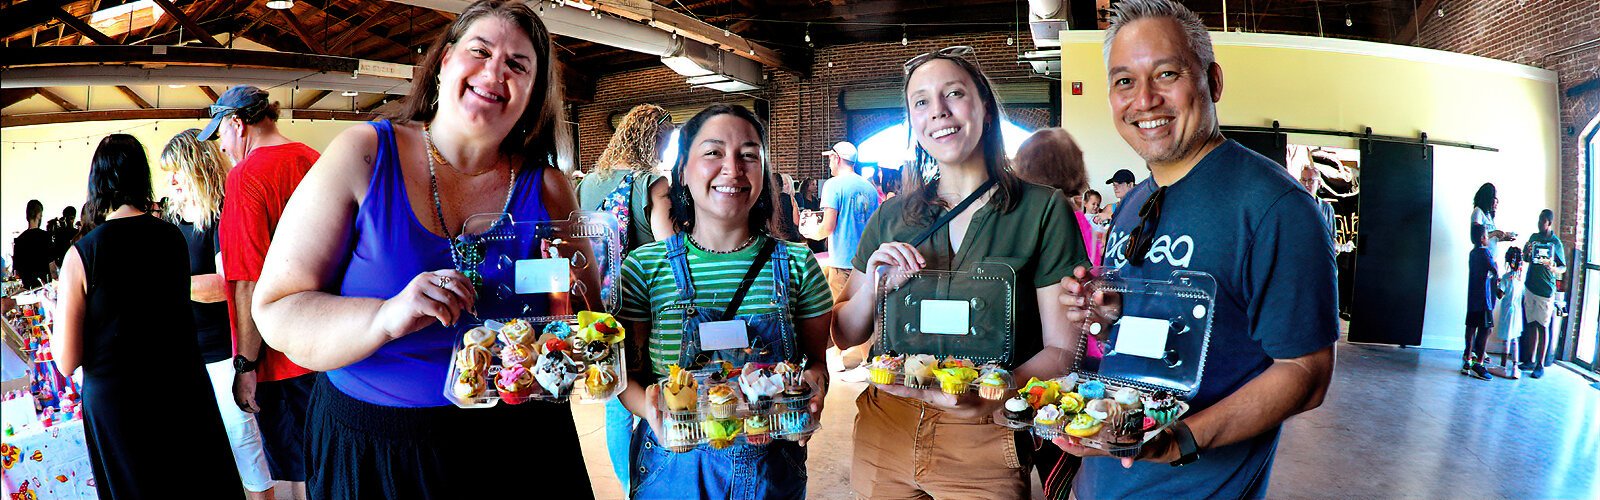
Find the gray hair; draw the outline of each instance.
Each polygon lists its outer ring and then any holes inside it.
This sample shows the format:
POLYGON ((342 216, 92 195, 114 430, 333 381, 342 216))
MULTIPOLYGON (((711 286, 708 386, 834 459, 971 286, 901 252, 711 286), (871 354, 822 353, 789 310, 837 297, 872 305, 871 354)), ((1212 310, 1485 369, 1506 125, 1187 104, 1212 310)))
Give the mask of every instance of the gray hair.
POLYGON ((1190 50, 1196 57, 1202 71, 1206 71, 1216 61, 1210 35, 1203 23, 1195 13, 1187 7, 1172 0, 1118 0, 1110 9, 1110 24, 1105 33, 1103 48, 1103 54, 1108 70, 1112 42, 1122 27, 1135 21, 1150 18, 1167 18, 1176 21, 1185 33, 1190 50))

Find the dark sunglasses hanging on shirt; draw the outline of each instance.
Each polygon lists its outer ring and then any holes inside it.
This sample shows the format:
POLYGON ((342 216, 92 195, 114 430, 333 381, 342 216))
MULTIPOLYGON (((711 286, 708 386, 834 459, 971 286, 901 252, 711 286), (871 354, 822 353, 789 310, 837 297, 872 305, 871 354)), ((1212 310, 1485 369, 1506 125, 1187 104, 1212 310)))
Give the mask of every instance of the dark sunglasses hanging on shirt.
POLYGON ((1168 187, 1161 185, 1141 206, 1139 212, 1140 222, 1130 234, 1128 242, 1124 249, 1124 258, 1132 265, 1141 265, 1153 245, 1156 230, 1159 224, 1161 210, 1168 187))

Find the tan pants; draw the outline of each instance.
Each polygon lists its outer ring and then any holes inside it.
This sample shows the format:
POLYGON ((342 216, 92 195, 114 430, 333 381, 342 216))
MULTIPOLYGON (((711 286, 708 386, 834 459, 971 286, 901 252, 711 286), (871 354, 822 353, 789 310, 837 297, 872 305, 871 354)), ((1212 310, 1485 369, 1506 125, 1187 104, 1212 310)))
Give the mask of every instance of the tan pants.
POLYGON ((955 418, 916 400, 897 397, 869 388, 857 399, 858 412, 855 425, 851 480, 852 489, 859 499, 929 499, 952 500, 969 499, 998 500, 1027 498, 1031 488, 1024 455, 1019 455, 1015 432, 993 424, 991 417, 968 419, 955 418))

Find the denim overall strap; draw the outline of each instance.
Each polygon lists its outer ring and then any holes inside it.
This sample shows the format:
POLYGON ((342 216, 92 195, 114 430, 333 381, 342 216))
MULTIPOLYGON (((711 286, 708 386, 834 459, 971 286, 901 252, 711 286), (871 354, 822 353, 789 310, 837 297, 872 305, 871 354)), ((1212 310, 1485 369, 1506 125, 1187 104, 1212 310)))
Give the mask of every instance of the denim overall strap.
POLYGON ((688 253, 683 234, 679 232, 667 239, 667 252, 666 257, 673 274, 678 290, 678 299, 684 306, 692 308, 695 291, 692 280, 687 257, 688 253))

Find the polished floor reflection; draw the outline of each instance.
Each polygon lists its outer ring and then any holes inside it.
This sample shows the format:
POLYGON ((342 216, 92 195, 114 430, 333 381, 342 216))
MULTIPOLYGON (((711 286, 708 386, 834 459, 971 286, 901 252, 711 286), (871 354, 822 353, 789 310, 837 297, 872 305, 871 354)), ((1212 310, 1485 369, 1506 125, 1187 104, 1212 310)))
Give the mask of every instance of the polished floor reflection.
MULTIPOLYGON (((1523 498, 1600 499, 1600 390, 1567 369, 1551 368, 1543 379, 1481 381, 1459 375, 1459 352, 1340 344, 1334 385, 1323 407, 1290 420, 1279 449, 1268 497, 1296 499, 1347 498, 1445 498, 1454 499, 1523 498)), ((835 381, 828 397, 821 429, 813 441, 808 462, 810 499, 851 499, 848 482, 855 397, 866 384, 835 381)), ((589 472, 598 498, 622 498, 604 450, 603 405, 574 405, 589 472)))

